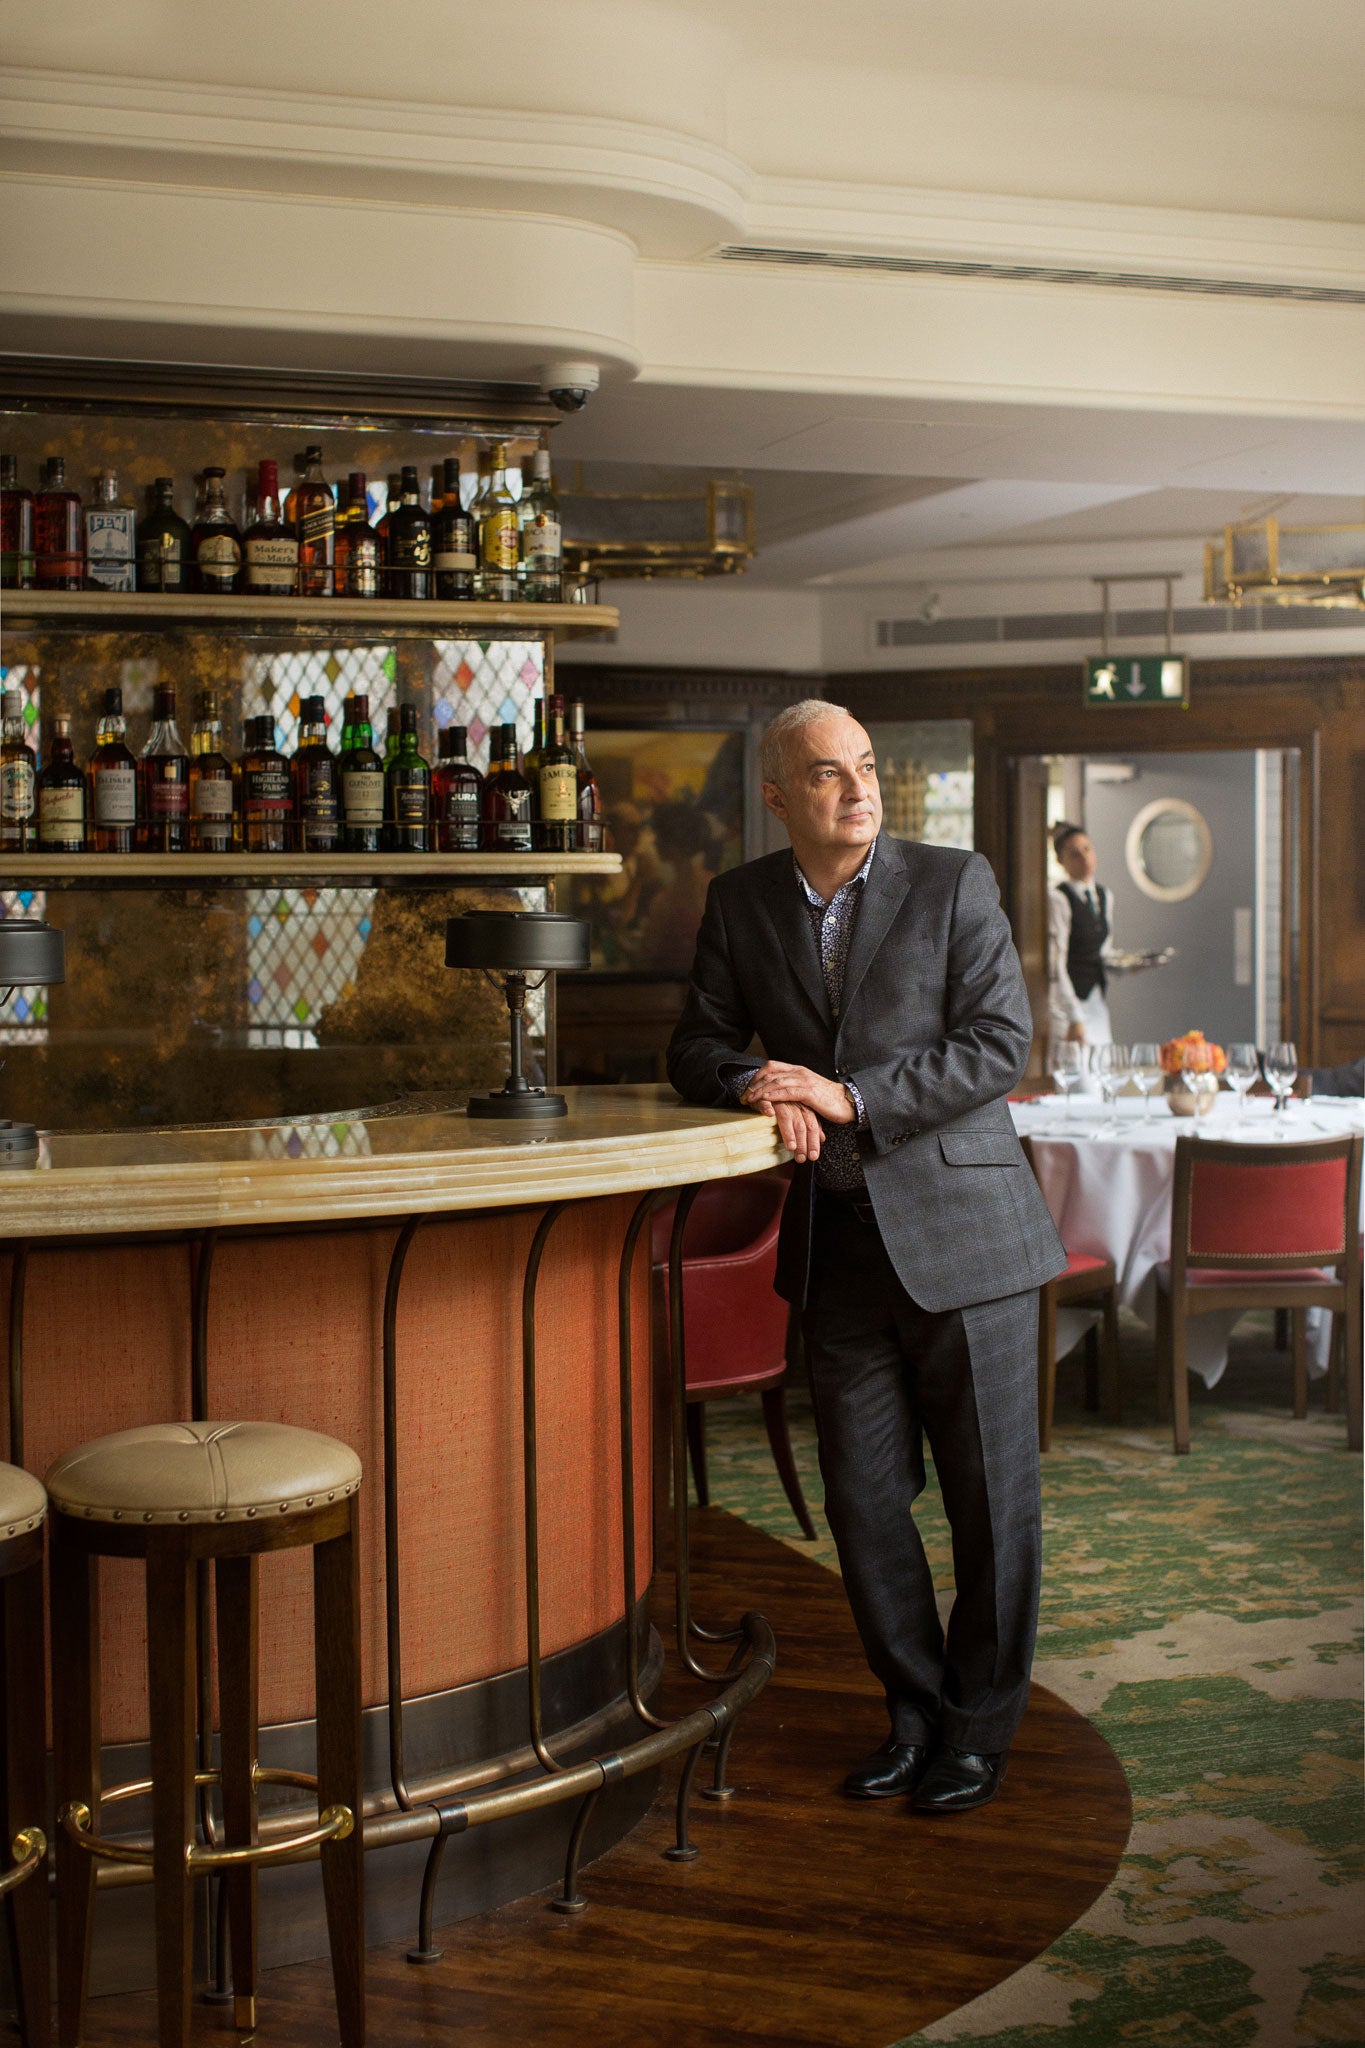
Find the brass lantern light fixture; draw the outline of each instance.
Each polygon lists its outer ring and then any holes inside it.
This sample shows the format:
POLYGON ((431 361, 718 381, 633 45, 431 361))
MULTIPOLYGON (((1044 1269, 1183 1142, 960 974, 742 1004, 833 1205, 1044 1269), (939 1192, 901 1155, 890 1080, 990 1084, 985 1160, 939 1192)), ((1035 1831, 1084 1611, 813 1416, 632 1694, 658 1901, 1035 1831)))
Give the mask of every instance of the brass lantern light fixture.
POLYGON ((576 488, 559 492, 566 574, 583 584, 604 580, 697 578, 743 572, 754 553, 753 497, 749 485, 713 480, 692 490, 601 492, 576 488))
POLYGON ((1365 523, 1316 526, 1281 525, 1273 516, 1260 521, 1225 527, 1222 539, 1205 545, 1204 592, 1205 602, 1232 604, 1310 605, 1322 608, 1365 609, 1365 523))

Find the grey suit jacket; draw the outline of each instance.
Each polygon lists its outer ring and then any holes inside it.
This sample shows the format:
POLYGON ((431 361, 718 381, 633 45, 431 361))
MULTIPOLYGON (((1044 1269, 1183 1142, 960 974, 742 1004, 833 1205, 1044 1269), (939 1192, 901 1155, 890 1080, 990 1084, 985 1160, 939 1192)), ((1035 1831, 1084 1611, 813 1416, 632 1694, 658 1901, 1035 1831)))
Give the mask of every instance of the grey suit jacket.
MULTIPOLYGON (((990 867, 979 854, 879 837, 854 930, 837 1025, 830 1011, 811 921, 785 849, 718 876, 709 889, 686 1005, 668 1050, 669 1080, 686 1100, 721 1107, 730 1100, 719 1075, 759 1037, 767 1056, 856 1081, 865 1103, 868 1126, 859 1139, 868 1191, 888 1254, 907 1293, 926 1310, 941 1311, 1034 1288, 1066 1268, 1066 1255, 1018 1142, 1005 1097, 1024 1070, 1031 1041, 1031 1017, 1022 974, 990 867)), ((799 1168, 784 1213, 776 1286, 785 1299, 804 1303, 809 1265, 815 1170, 799 1168)))

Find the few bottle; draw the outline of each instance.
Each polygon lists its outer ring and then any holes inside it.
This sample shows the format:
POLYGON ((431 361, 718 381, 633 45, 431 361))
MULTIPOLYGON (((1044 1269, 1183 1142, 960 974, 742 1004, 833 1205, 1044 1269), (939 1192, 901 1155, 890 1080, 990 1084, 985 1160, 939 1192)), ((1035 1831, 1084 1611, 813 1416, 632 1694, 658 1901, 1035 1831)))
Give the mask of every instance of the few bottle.
POLYGON ((127 745, 121 688, 106 689, 103 713, 98 722, 95 748, 87 767, 88 793, 87 818, 92 847, 96 853, 131 853, 135 848, 138 819, 138 781, 136 760, 127 745))
POLYGON ((291 490, 285 508, 285 519, 298 541, 298 593, 305 597, 323 597, 335 594, 334 571, 335 503, 332 490, 322 474, 322 448, 312 445, 306 449, 304 477, 291 490))
POLYGON ((578 784, 576 759, 565 732, 565 699, 555 693, 548 700, 548 729, 539 765, 537 789, 541 847, 550 852, 570 852, 576 850, 578 842, 578 784))
POLYGON ((19 485, 17 457, 3 454, 0 458, 0 587, 12 589, 31 589, 36 583, 35 529, 35 505, 33 493, 19 485))
POLYGON ((48 459, 45 483, 36 500, 34 515, 37 588, 49 590, 81 590, 84 582, 84 541, 82 501, 77 493, 66 486, 63 457, 55 456, 48 459))
POLYGON ((201 698, 199 714, 191 733, 189 775, 189 848, 196 853, 225 854, 233 849, 235 834, 235 795, 233 769, 223 750, 223 733, 218 692, 206 691, 201 698))
POLYGON ((190 589, 191 527, 175 512, 173 478, 159 476, 153 485, 153 509, 139 524, 137 535, 137 590, 181 594, 190 589))
POLYGON ((0 848, 14 854, 33 850, 36 834, 36 764, 33 752, 27 743, 23 691, 10 687, 0 697, 0 812, 0 848))
POLYGON ((400 712, 398 752, 385 769, 385 835, 388 851, 426 853, 431 849, 431 770, 418 748, 416 707, 404 703, 400 712))
POLYGON ((334 549, 334 579, 336 595, 357 598, 377 598, 381 590, 381 546, 379 537, 369 520, 366 476, 359 472, 349 474, 347 504, 338 519, 334 549))
POLYGON ((86 787, 84 774, 75 759, 69 716, 55 717, 46 762, 37 779, 37 843, 41 852, 76 853, 84 851, 86 840, 86 787))
POLYGON ((515 724, 505 724, 497 728, 493 744, 493 757, 483 790, 482 841, 483 851, 501 853, 529 853, 532 848, 533 794, 531 785, 519 768, 515 724))
POLYGON ((243 555, 241 534, 227 507, 225 493, 225 469, 211 465, 204 472, 204 505, 191 533, 190 550, 196 588, 206 594, 229 595, 237 592, 241 584, 243 555))
POLYGON ((176 692, 169 686, 157 686, 154 695, 153 725, 138 764, 141 785, 139 846, 144 852, 177 853, 189 850, 189 755, 176 726, 176 692))
POLYGON ((467 727, 453 724, 439 734, 438 763, 433 775, 432 792, 433 814, 437 850, 444 852, 479 852, 484 778, 467 758, 467 727))
POLYGON ((604 839, 599 788, 586 751, 585 730, 585 706, 581 700, 574 700, 570 707, 570 736, 575 758, 578 786, 578 850, 595 852, 603 850, 604 839))
POLYGON ((482 596, 489 601, 508 604, 517 600, 519 548, 517 504, 507 483, 507 451, 505 443, 497 443, 493 450, 491 480, 480 524, 480 554, 482 570, 482 596))
POLYGON ((533 456, 531 481, 520 507, 520 561, 521 595, 528 602, 560 602, 562 595, 562 529, 552 481, 549 450, 539 447, 533 456))
POLYGON ((351 716, 343 738, 340 768, 344 851, 376 854, 381 848, 384 819, 385 774, 383 761, 373 747, 368 695, 358 694, 351 701, 351 716))
POLYGON ((296 591, 299 563, 299 543, 296 535, 281 517, 277 462, 263 459, 259 464, 255 517, 247 528, 243 541, 244 569, 242 588, 249 594, 265 596, 292 596, 296 591))
POLYGON ((424 600, 431 596, 432 543, 430 522, 420 503, 416 466, 405 466, 402 472, 400 502, 390 517, 387 544, 386 593, 391 598, 424 600))
POLYGON ((463 508, 460 491, 460 470, 458 458, 446 458, 444 465, 444 495, 440 513, 433 524, 433 561, 435 594, 438 599, 462 601, 473 598, 477 565, 477 526, 470 512, 463 508))
POLYGON ((338 850, 342 831, 340 770, 337 759, 328 746, 325 701, 320 695, 303 698, 300 705, 300 742, 292 761, 296 845, 299 852, 330 853, 338 850))
POLYGON ((114 469, 102 469, 95 479, 94 497, 85 514, 85 541, 87 572, 90 580, 110 590, 129 592, 136 590, 136 514, 133 506, 120 496, 118 475, 114 469))
POLYGON ((240 766, 242 831, 243 848, 249 853, 287 851, 292 815, 291 781, 288 761, 277 749, 275 721, 270 714, 252 716, 245 724, 245 745, 240 766))

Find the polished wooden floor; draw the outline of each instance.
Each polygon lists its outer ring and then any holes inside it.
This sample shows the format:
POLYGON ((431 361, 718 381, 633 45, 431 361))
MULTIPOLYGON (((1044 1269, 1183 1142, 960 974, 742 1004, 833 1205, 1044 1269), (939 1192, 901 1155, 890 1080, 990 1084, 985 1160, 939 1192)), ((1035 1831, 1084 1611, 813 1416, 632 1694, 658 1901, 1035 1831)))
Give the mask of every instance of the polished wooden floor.
MULTIPOLYGON (((750 1606, 767 1613, 778 1639, 778 1673, 739 1725, 729 1771, 739 1795, 726 1806, 693 1797, 693 1838, 702 1852, 690 1865, 662 1860, 673 1833, 674 1768, 646 1822, 585 1874, 590 1910, 575 1919, 548 1910, 543 1896, 447 1929, 443 1962, 412 1968, 399 1945, 369 1953, 370 2042, 377 2048, 437 2043, 484 2048, 884 2048, 983 1991, 1046 1947, 1110 1882, 1130 1827, 1129 1793, 1118 1761, 1094 1729, 1056 1697, 1037 1687, 1013 1749, 1007 1782, 994 1804, 949 1821, 913 1817, 905 1802, 858 1804, 839 1795, 842 1772, 885 1736, 884 1707, 861 1656, 838 1579, 790 1548, 715 1509, 694 1514, 694 1611, 703 1623, 722 1626, 750 1606)), ((336 2040, 328 1968, 320 1962, 265 1973, 256 2039, 261 2048, 310 2048, 336 2040)), ((86 2040, 93 2044, 155 2041, 154 2001, 141 1996, 92 2002, 86 2040)), ((195 2042, 232 2039, 229 2013, 198 2006, 195 2042)))

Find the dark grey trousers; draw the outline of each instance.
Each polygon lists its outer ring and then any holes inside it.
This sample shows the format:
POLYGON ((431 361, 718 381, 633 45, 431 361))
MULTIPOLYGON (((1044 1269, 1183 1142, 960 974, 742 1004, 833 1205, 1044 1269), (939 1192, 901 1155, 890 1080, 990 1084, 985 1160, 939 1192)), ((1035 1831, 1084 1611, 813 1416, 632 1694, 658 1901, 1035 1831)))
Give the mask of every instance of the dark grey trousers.
POLYGON ((943 1313, 926 1312, 909 1297, 893 1270, 875 1225, 823 1193, 817 1199, 809 1304, 803 1322, 829 1519, 857 1627, 872 1670, 885 1688, 894 1739, 914 1743, 937 1735, 955 1747, 990 1753, 1006 1749, 1025 1708, 1036 1631, 1041 1543, 1037 1417, 1037 1292, 1029 1291, 943 1313), (938 1614, 932 1577, 911 1506, 925 1485, 924 1442, 928 1439, 951 1528, 955 1595, 945 1636, 938 1614))

